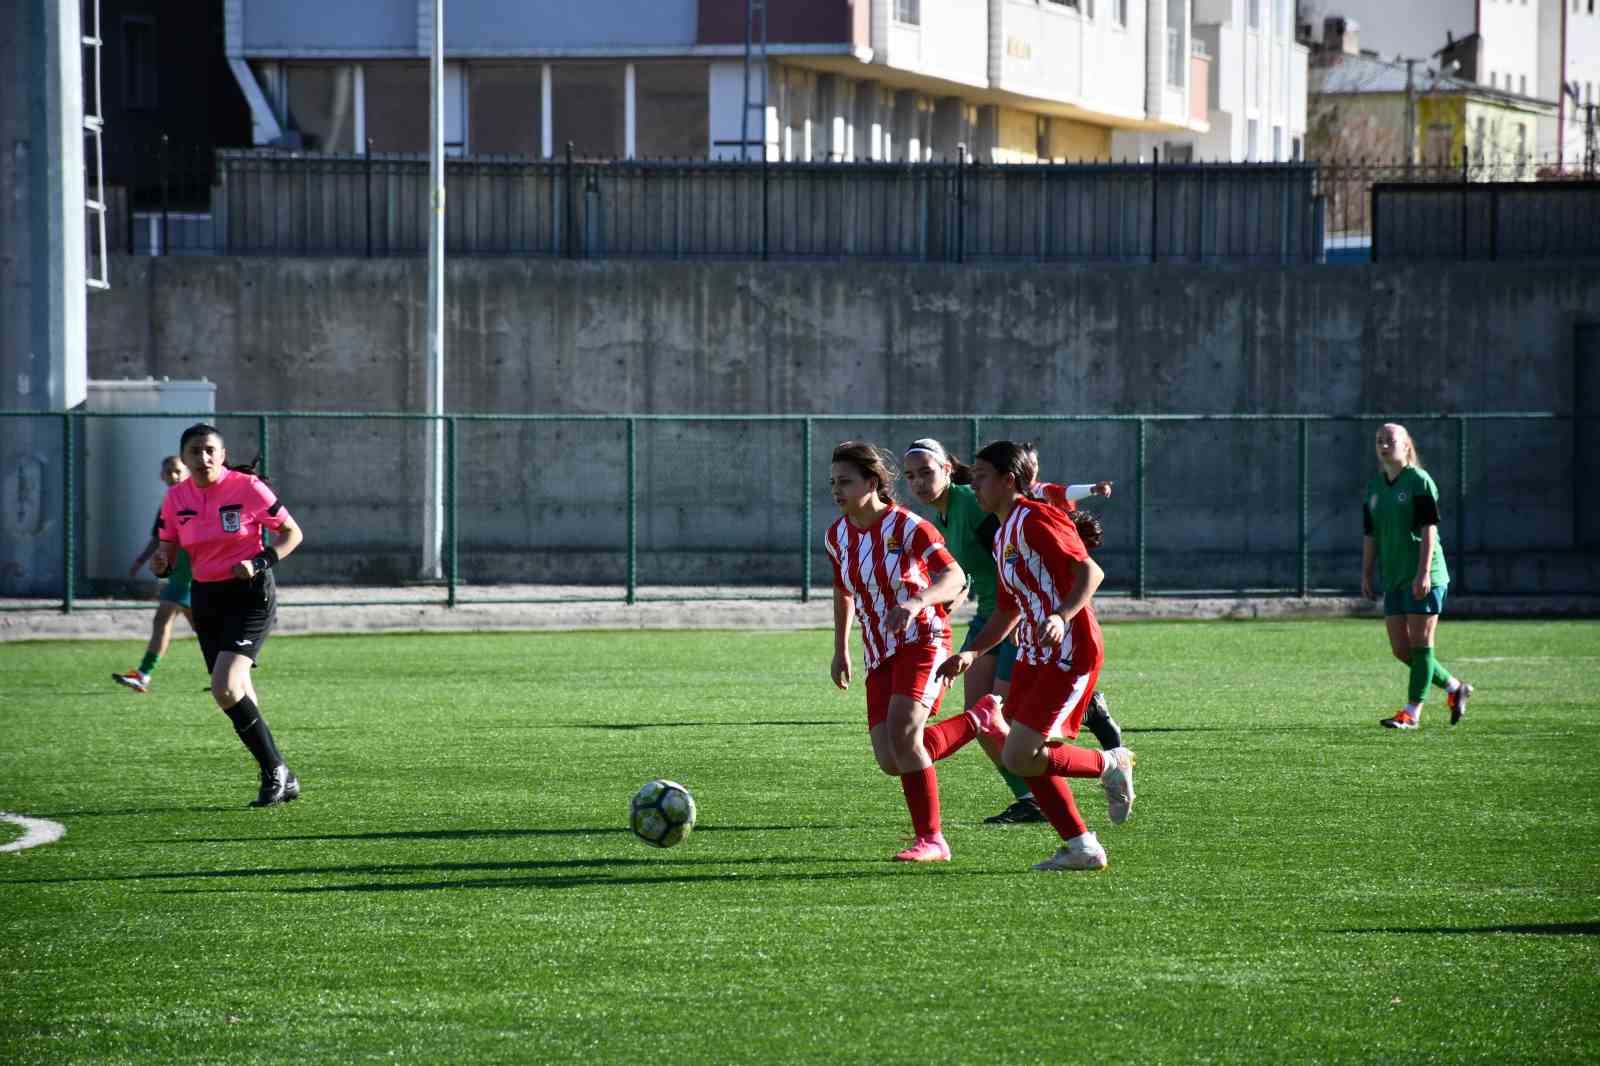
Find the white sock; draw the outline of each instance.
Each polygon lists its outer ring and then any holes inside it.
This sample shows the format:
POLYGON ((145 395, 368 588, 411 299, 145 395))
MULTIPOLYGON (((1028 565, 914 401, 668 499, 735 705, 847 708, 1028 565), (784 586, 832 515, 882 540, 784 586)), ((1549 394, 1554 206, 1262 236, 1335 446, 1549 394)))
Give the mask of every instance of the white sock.
POLYGON ((1098 843, 1096 837, 1092 832, 1087 831, 1081 834, 1063 842, 1063 846, 1072 850, 1078 851, 1090 849, 1098 843))
POLYGON ((1448 693, 1456 693, 1461 687, 1461 683, 1459 679, 1452 677, 1448 683, 1446 689, 1448 693))
POLYGON ((1407 703, 1403 711, 1415 718, 1420 718, 1422 707, 1421 703, 1407 703))

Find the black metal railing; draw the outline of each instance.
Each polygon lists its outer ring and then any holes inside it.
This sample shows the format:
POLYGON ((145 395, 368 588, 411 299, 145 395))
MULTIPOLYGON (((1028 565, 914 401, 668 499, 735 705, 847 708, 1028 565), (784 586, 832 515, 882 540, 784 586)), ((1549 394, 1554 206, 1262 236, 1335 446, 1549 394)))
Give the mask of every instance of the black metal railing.
MULTIPOLYGON (((963 160, 914 164, 737 162, 708 160, 600 160, 577 158, 569 149, 560 160, 482 155, 448 160, 446 171, 446 247, 449 254, 594 258, 1098 262, 1300 263, 1369 258, 1380 216, 1391 243, 1409 232, 1430 235, 1418 255, 1428 258, 1492 258, 1515 245, 1521 255, 1589 256, 1594 249, 1574 236, 1593 204, 1594 176, 1583 168, 1536 161, 1403 163, 1366 160, 1278 164, 1178 163, 981 164, 963 160), (1470 217, 1440 237, 1440 212, 1485 212, 1515 203, 1501 225, 1512 227, 1512 243, 1476 237, 1470 217), (1553 196, 1517 196, 1519 190, 1566 190, 1553 196)), ((275 150, 195 151, 160 140, 127 155, 125 188, 113 188, 112 250, 148 254, 418 256, 427 253, 428 160, 416 154, 335 155, 275 150)))
MULTIPOLYGON (((1569 191, 1596 184, 1594 168, 1529 157, 1519 160, 1487 161, 1468 154, 1453 159, 1411 163, 1362 159, 1329 161, 1319 164, 1318 188, 1324 217, 1323 242, 1327 259, 1371 259, 1379 216, 1392 242, 1404 234, 1437 230, 1444 201, 1452 203, 1458 220, 1462 198, 1477 201, 1481 187, 1490 186, 1528 190, 1569 189, 1561 201, 1546 198, 1537 202, 1553 211, 1547 214, 1535 209, 1524 218, 1525 232, 1555 255, 1570 254, 1559 234, 1565 225, 1566 203, 1576 204, 1583 194, 1569 191), (1404 197, 1388 191, 1406 189, 1404 197)), ((1436 251, 1429 258, 1466 260, 1493 257, 1481 255, 1473 238, 1463 242, 1456 222, 1452 219, 1450 253, 1441 241, 1430 241, 1436 251)), ((1398 258, 1401 248, 1391 243, 1391 260, 1398 258)))

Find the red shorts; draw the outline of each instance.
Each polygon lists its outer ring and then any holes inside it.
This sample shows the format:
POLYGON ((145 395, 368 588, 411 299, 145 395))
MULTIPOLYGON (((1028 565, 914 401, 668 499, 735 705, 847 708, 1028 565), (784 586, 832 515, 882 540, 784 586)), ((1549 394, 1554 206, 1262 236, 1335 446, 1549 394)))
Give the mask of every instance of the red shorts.
POLYGON ((946 687, 935 675, 936 669, 948 654, 948 649, 924 644, 916 644, 902 648, 868 673, 866 683, 869 730, 887 721, 890 698, 901 695, 930 708, 930 715, 936 713, 946 687))
POLYGON ((1077 737, 1086 708, 1095 690, 1101 664, 1095 661, 1087 671, 1077 668, 1063 669, 1056 665, 1031 664, 1018 661, 1014 667, 1009 696, 1004 705, 1004 714, 1008 721, 1022 724, 1043 735, 1050 744, 1077 737))

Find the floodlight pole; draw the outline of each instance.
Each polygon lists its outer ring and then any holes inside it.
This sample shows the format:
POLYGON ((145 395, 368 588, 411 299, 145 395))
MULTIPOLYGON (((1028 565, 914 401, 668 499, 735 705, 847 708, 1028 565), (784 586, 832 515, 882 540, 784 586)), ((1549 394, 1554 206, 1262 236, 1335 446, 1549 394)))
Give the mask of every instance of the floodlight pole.
POLYGON ((429 178, 430 198, 427 321, 426 403, 428 449, 422 570, 422 578, 436 580, 443 578, 443 554, 445 477, 444 374, 444 274, 445 192, 443 79, 444 23, 444 0, 432 0, 433 11, 430 68, 430 99, 429 178))

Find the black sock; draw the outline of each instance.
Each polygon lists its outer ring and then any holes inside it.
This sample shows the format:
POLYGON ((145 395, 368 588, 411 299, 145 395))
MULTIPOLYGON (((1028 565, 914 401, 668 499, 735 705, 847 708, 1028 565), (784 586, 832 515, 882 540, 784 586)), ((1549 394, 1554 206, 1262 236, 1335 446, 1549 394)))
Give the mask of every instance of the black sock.
POLYGON ((1110 717, 1102 697, 1097 692, 1085 712, 1083 723, 1093 734, 1103 750, 1108 750, 1121 746, 1122 740, 1120 730, 1110 717))
POLYGON ((230 719, 240 740, 255 758, 263 770, 269 770, 285 762, 276 747, 270 731, 255 702, 250 697, 245 697, 229 708, 225 708, 224 712, 230 719))

